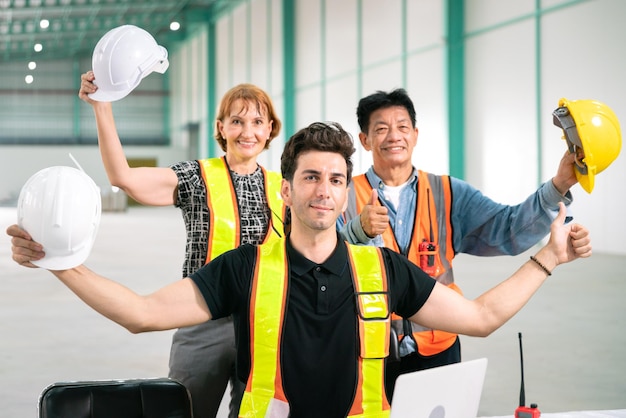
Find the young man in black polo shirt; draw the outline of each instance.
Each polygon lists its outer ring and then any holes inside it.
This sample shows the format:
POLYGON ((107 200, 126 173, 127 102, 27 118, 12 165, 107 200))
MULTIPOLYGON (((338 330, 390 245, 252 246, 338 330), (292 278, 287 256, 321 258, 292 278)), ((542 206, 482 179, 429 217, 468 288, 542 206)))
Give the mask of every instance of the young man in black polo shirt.
MULTIPOLYGON (((177 328, 232 314, 235 319, 238 347, 238 373, 242 381, 248 381, 248 391, 254 389, 257 371, 251 373, 251 347, 266 334, 278 331, 277 379, 271 380, 276 389, 269 407, 292 417, 346 417, 359 399, 356 388, 361 383, 359 347, 355 269, 353 252, 339 237, 335 228, 336 218, 345 210, 347 187, 352 171, 351 155, 354 151, 351 136, 336 124, 314 123, 295 134, 286 144, 281 161, 283 199, 291 210, 291 232, 287 239, 277 241, 276 247, 284 248, 287 262, 283 270, 288 271, 280 330, 263 326, 265 318, 262 313, 263 297, 253 299, 259 292, 257 279, 265 267, 258 267, 269 257, 262 247, 244 245, 217 258, 187 279, 178 280, 148 296, 142 296, 81 266, 52 273, 92 308, 135 333, 177 328), (257 329, 249 325, 253 316, 255 322, 257 329)), ((380 249, 380 267, 386 292, 389 310, 429 327, 475 336, 489 335, 519 311, 557 265, 592 255, 588 230, 578 224, 564 224, 565 210, 563 205, 552 226, 549 243, 506 281, 472 301, 439 284, 403 257, 387 249, 380 249)), ((13 259, 24 266, 35 267, 31 262, 43 258, 42 247, 31 240, 29 235, 14 224, 6 232, 13 237, 13 259)))

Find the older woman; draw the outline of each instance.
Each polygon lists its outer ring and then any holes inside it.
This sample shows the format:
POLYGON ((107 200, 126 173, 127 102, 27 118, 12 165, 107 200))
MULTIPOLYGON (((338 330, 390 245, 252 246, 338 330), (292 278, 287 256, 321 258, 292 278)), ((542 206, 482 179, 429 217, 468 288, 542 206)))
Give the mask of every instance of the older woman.
MULTIPOLYGON (((220 254, 246 243, 257 244, 282 234, 283 205, 280 199, 280 174, 267 171, 257 163, 257 157, 279 133, 281 125, 268 94, 252 84, 240 84, 228 91, 222 99, 216 120, 215 138, 225 153, 224 157, 180 162, 167 167, 129 167, 116 129, 111 103, 93 101, 88 95, 96 91, 93 71, 81 75, 80 98, 91 105, 95 113, 100 151, 110 183, 122 189, 131 197, 142 204, 159 206, 174 205, 181 209, 187 232, 187 240, 182 277, 186 277, 220 254)), ((230 379, 231 386, 230 417, 237 417, 242 394, 246 386, 235 375, 235 358, 236 352, 233 323, 231 317, 177 330, 174 334, 170 358, 170 377, 182 382, 191 393, 195 418, 215 417, 230 379)))

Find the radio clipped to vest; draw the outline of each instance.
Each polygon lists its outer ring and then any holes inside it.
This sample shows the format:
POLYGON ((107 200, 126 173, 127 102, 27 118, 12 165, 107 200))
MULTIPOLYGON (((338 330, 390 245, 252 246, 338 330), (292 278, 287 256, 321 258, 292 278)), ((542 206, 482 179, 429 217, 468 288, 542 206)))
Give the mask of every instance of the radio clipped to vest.
POLYGON ((419 259, 420 263, 420 267, 424 272, 433 277, 437 276, 437 267, 435 262, 435 258, 439 250, 437 245, 433 242, 425 239, 419 244, 418 249, 419 259))
POLYGON ((429 232, 429 239, 424 238, 418 245, 418 249, 420 268, 425 272, 432 277, 436 277, 438 274, 435 258, 439 249, 435 242, 435 238, 433 228, 433 224, 431 210, 431 192, 430 188, 425 189, 427 193, 429 232))

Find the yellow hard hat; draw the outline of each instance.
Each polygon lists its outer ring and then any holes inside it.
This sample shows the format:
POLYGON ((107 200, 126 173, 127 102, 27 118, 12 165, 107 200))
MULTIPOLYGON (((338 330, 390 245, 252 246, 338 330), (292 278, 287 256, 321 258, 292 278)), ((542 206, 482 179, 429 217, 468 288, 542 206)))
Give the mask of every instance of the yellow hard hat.
POLYGON ((612 109, 605 104, 594 100, 568 100, 562 97, 559 101, 559 106, 553 113, 553 124, 563 129, 569 152, 576 153, 581 148, 585 158, 580 159, 576 158, 576 176, 583 189, 589 193, 593 190, 595 182, 595 176, 605 170, 620 154, 622 141, 619 121, 612 109))

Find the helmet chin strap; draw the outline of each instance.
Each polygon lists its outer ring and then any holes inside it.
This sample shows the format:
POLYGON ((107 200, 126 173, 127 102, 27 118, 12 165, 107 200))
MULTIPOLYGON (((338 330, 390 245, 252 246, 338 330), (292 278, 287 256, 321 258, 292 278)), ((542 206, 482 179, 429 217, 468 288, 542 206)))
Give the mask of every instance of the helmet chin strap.
POLYGON ((567 145, 570 153, 574 153, 576 157, 576 168, 580 173, 584 175, 588 174, 587 166, 583 159, 578 159, 578 151, 581 150, 584 152, 575 122, 567 107, 558 107, 553 113, 553 124, 563 130, 567 145))
POLYGON ((78 169, 84 173, 85 173, 85 171, 72 154, 73 153, 69 153, 69 156, 70 158, 74 163, 78 169))

